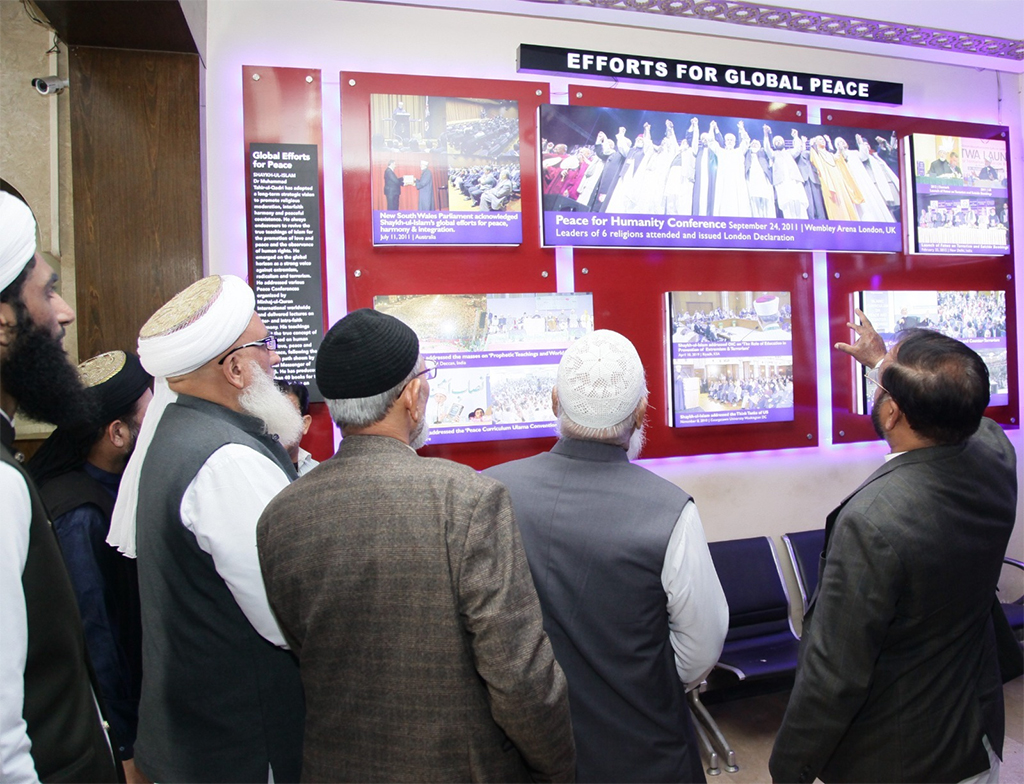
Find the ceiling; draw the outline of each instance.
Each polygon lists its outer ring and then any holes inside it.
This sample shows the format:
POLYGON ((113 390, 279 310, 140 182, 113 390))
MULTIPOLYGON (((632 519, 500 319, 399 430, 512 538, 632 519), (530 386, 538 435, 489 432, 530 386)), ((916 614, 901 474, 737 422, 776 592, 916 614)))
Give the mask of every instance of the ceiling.
POLYGON ((734 0, 441 0, 338 0, 442 7, 546 17, 552 17, 781 43, 970 66, 1024 74, 1024 0, 793 0, 784 6, 734 0))
MULTIPOLYGON (((788 44, 971 66, 1013 73, 1024 73, 1024 0, 792 0, 785 6, 738 0, 440 0, 336 0, 340 2, 373 2, 397 5, 417 5, 543 17, 572 19, 612 25, 641 27, 788 44)), ((34 0, 67 44, 204 53, 206 0, 34 0)))

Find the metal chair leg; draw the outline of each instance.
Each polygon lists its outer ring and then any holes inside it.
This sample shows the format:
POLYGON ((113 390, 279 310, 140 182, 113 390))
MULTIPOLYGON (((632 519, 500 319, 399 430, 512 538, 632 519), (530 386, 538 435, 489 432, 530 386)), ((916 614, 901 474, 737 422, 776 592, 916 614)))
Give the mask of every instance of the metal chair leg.
POLYGON ((739 770, 735 753, 731 748, 717 724, 699 698, 699 689, 693 689, 688 694, 688 700, 693 714, 710 735, 710 741, 725 761, 725 769, 729 772, 735 772, 739 770))
POLYGON ((707 776, 717 776, 721 774, 718 755, 711 743, 704 729, 699 720, 694 715, 694 726, 703 751, 708 760, 708 765, 706 769, 707 776))

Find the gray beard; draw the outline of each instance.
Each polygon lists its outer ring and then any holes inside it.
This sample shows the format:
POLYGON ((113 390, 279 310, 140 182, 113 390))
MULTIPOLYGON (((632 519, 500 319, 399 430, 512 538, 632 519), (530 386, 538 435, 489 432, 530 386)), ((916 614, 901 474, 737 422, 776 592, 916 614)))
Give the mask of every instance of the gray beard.
POLYGON ((627 450, 627 459, 630 461, 637 459, 645 444, 645 433, 646 423, 644 423, 631 434, 627 450))
POLYGON ((239 398, 239 404, 244 412, 262 421, 267 434, 277 435, 282 445, 287 449, 299 443, 302 437, 303 425, 302 417, 287 394, 281 391, 274 383, 272 377, 263 370, 259 363, 252 361, 250 365, 253 372, 253 380, 244 390, 239 398))
POLYGON ((410 448, 417 450, 425 445, 429 437, 429 433, 430 427, 425 416, 421 416, 418 427, 411 435, 410 448))

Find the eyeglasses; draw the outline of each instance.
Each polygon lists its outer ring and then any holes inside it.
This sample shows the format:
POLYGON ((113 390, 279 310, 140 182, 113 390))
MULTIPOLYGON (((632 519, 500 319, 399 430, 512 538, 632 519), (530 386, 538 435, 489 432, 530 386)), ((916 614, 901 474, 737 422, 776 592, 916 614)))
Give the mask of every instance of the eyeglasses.
POLYGON ((223 365, 226 360, 232 354, 243 349, 251 347, 262 347, 270 351, 276 351, 278 344, 276 336, 268 334, 265 338, 238 346, 230 350, 222 359, 218 361, 218 365, 223 365))
POLYGON ((436 377, 437 367, 433 363, 424 361, 424 369, 415 375, 414 378, 422 376, 427 380, 431 380, 436 377))
MULTIPOLYGON (((880 382, 882 371, 882 367, 876 367, 865 371, 865 377, 869 383, 880 389, 887 394, 891 394, 880 382)), ((874 393, 872 389, 871 393, 872 397, 874 393)))

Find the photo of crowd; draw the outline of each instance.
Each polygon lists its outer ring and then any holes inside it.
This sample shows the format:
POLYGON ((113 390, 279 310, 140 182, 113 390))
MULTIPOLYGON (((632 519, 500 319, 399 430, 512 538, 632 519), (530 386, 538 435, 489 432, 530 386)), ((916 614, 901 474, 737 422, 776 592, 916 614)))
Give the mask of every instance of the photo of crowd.
POLYGON ((1009 252, 1010 207, 1008 202, 1006 144, 1001 140, 914 134, 909 147, 913 176, 914 248, 921 253, 1001 254, 1009 252))
POLYGON ((666 294, 668 342, 672 369, 669 396, 671 403, 670 421, 677 427, 793 419, 792 315, 791 294, 785 291, 673 291, 666 294))
POLYGON ((670 311, 672 315, 672 343, 690 344, 777 340, 792 340, 792 312, 789 292, 671 292, 670 311))
POLYGON ((392 295, 374 297, 374 308, 406 322, 418 335, 423 356, 438 367, 436 377, 431 380, 426 421, 431 425, 431 443, 438 443, 548 435, 555 435, 551 398, 558 363, 565 348, 593 330, 593 302, 590 293, 541 293, 537 294, 466 294, 392 295))
MULTIPOLYGON (((990 373, 990 405, 1006 405, 1008 400, 1006 291, 866 291, 859 294, 860 306, 890 349, 898 341, 903 331, 914 328, 931 329, 963 342, 981 355, 990 373)), ((857 413, 869 413, 874 391, 861 380, 861 393, 857 413)))
POLYGON ((723 117, 691 116, 655 111, 573 106, 543 106, 541 112, 541 167, 544 210, 623 214, 717 216, 829 221, 898 222, 900 218, 899 164, 893 132, 723 117))
MULTIPOLYGON (((696 360, 689 362, 677 361, 674 365, 674 402, 677 415, 705 412, 735 412, 793 408, 793 391, 792 358, 788 356, 762 357, 732 362, 723 362, 719 360, 696 360)), ((697 424, 722 424, 729 420, 724 418, 713 421, 702 421, 697 424)))

